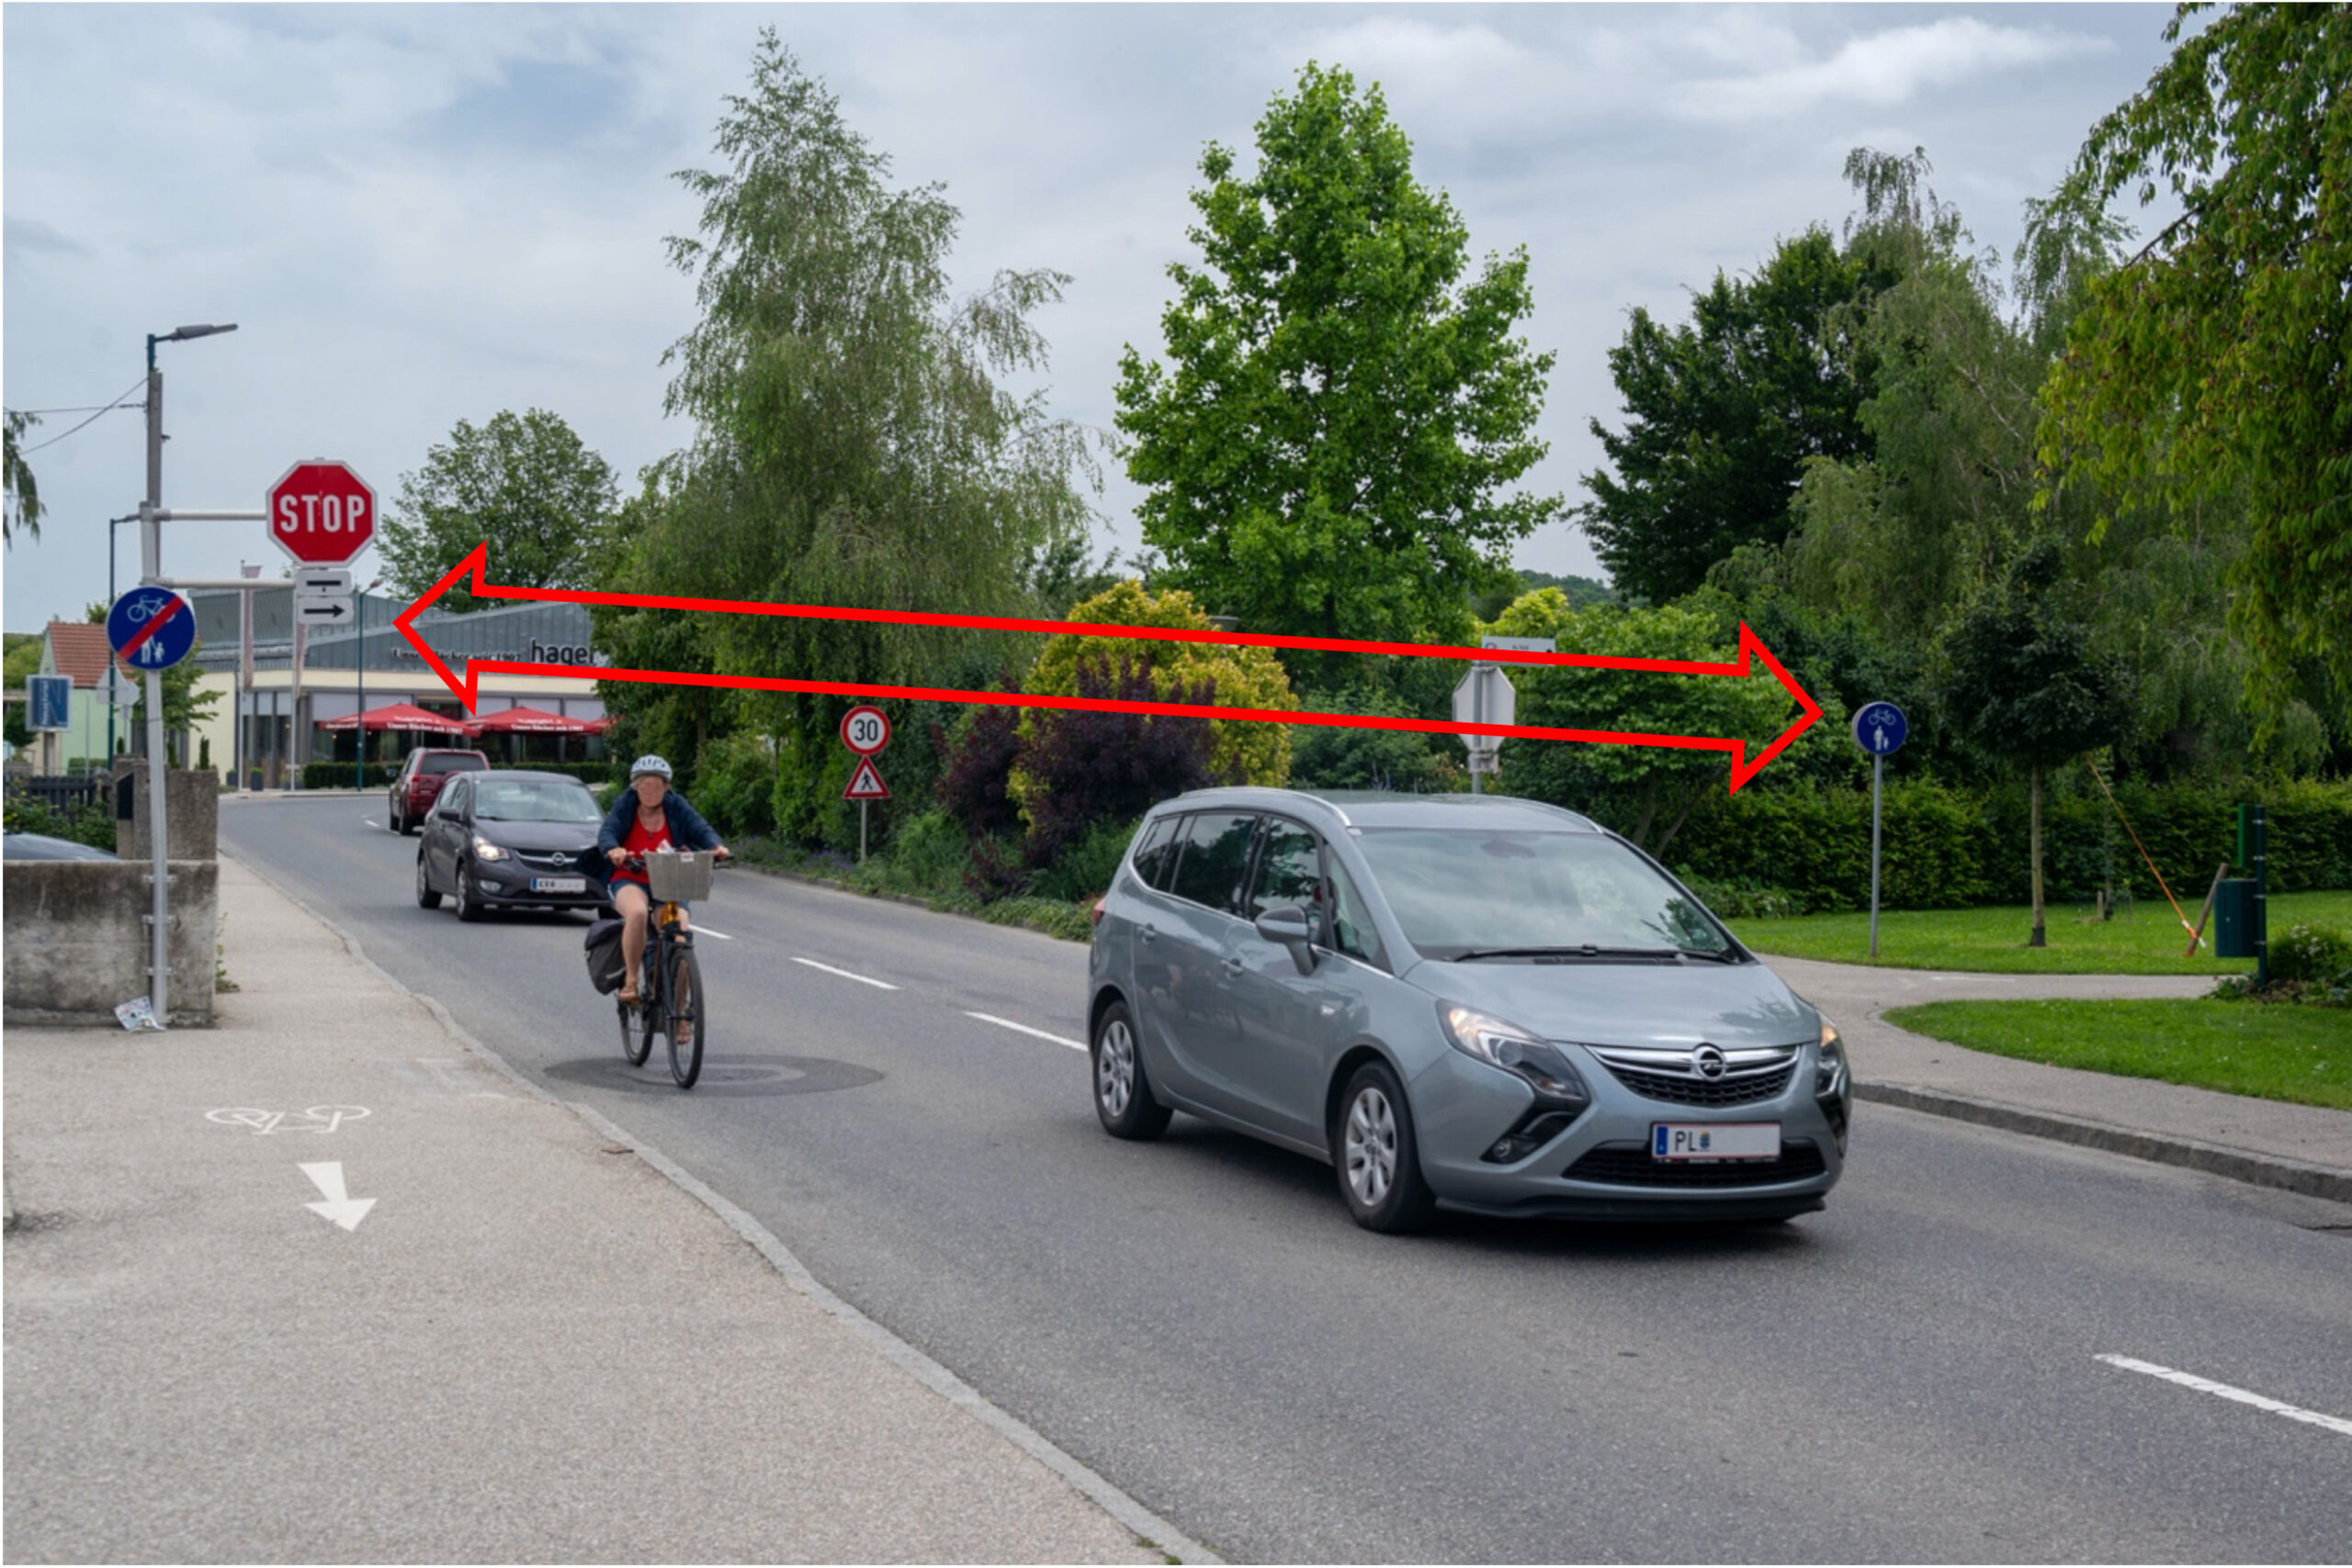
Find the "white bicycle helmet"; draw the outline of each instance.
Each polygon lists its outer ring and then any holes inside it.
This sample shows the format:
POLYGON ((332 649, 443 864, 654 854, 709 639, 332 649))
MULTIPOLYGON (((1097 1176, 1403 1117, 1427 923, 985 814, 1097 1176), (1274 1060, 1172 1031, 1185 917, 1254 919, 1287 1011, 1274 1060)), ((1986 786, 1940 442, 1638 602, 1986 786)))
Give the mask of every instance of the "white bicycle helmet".
POLYGON ((632 784, 640 777, 651 774, 668 782, 673 779, 673 768, 663 758, 655 754, 646 754, 637 759, 630 766, 629 780, 632 784))

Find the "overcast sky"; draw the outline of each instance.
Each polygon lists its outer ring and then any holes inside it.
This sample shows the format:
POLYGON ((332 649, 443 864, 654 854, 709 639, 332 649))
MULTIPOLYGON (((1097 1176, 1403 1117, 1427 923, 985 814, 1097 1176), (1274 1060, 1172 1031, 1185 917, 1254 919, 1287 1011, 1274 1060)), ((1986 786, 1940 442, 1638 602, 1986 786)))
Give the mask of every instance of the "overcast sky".
MULTIPOLYGON (((664 264, 662 241, 695 222, 673 171, 706 166, 722 96, 742 89, 757 28, 772 24, 905 184, 939 180, 964 216, 954 267, 966 288, 1006 266, 1053 266, 1075 281, 1039 322, 1054 347, 1051 400, 1066 416, 1108 430, 1121 346, 1156 353, 1170 261, 1197 259, 1184 235, 1204 144, 1221 141, 1253 166, 1253 123, 1309 60, 1379 83, 1415 149, 1418 177, 1451 194, 1479 255, 1528 248, 1535 307, 1522 332, 1557 357, 1540 427, 1552 450, 1531 483, 1576 502, 1600 454, 1587 420, 1620 421, 1605 356, 1637 303, 1675 321, 1719 269, 1744 274, 1810 223, 1840 224, 1852 206, 1839 171, 1849 148, 1927 149, 1938 189, 2004 257, 2017 243, 2022 202, 2051 188, 2097 118, 2139 88, 2162 58, 2166 6, 256 6, 18 4, 0 11, 5 90, 5 402, 10 410, 82 409, 137 393, 146 335, 189 322, 237 321, 236 334, 164 346, 167 506, 259 509, 266 489, 299 457, 344 457, 389 502, 457 421, 538 406, 560 413, 625 477, 689 440, 662 412, 662 352, 694 323, 691 281, 664 264)), ((124 410, 31 454, 47 520, 5 555, 6 627, 30 631, 106 595, 107 519, 135 508, 144 488, 141 418, 124 410)), ((167 575, 233 576, 241 561, 287 565, 259 523, 167 525, 167 575)), ((1521 547, 1521 567, 1600 575, 1584 536, 1562 522, 1521 547)), ((1114 471, 1102 502, 1102 545, 1135 547, 1134 490, 1114 471)), ((45 412, 28 446, 57 438, 86 415, 45 412)), ((123 527, 120 585, 137 577, 135 527, 123 527)))

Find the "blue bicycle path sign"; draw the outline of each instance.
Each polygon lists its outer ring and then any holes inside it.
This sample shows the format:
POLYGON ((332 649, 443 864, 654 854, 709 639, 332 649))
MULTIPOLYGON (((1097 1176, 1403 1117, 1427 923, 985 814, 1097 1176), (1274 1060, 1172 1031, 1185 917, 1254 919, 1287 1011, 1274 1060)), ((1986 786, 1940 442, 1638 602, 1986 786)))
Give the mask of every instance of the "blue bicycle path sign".
POLYGON ((143 585, 125 592, 111 608, 107 624, 108 640, 119 659, 135 671, 163 670, 177 664, 192 650, 196 640, 196 614, 183 596, 161 586, 143 585))
POLYGON ((1851 723, 1853 739, 1864 751, 1875 757, 1884 757, 1900 749, 1907 738, 1907 722, 1901 709, 1892 703, 1876 701, 1866 704, 1855 712, 1851 723))

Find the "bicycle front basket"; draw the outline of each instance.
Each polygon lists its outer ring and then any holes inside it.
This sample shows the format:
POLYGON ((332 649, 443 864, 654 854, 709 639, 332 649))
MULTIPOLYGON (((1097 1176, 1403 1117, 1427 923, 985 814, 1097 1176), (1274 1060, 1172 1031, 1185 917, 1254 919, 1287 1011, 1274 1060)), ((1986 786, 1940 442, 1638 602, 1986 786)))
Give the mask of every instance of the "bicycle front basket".
POLYGON ((690 901, 707 898, 710 893, 714 864, 707 852, 657 852, 645 857, 645 866, 651 897, 658 901, 690 901))

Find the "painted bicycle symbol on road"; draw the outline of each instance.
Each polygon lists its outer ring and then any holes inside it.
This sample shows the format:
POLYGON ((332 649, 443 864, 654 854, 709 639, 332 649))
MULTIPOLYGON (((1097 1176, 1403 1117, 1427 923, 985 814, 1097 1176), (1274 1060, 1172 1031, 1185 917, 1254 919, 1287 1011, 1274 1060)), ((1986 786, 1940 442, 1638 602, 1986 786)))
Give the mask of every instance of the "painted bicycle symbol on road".
POLYGON ((345 1122, 368 1117, 371 1113, 368 1108, 346 1105, 320 1105, 299 1111, 276 1111, 253 1108, 223 1108, 208 1111, 206 1120, 219 1124, 245 1127, 258 1136, 282 1133, 332 1134, 345 1122))

